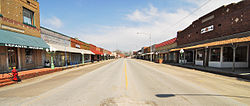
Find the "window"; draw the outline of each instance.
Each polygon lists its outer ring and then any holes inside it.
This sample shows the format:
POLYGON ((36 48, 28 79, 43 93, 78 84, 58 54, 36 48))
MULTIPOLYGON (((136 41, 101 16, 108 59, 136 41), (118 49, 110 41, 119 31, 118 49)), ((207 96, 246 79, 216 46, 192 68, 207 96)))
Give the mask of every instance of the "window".
MULTIPOLYGON (((246 62, 247 60, 247 46, 241 46, 236 48, 235 61, 238 62, 246 62)), ((224 47, 223 52, 223 61, 226 62, 233 62, 233 48, 231 47, 224 47)))
POLYGON ((210 61, 220 61, 220 53, 221 49, 219 48, 211 48, 211 54, 210 61))
POLYGON ((191 51, 186 51, 185 56, 185 60, 186 58, 187 62, 193 62, 193 52, 191 51))
POLYGON ((201 50, 197 50, 197 60, 203 60, 204 58, 204 49, 199 49, 201 50))
POLYGON ((241 46, 236 48, 235 61, 238 62, 246 62, 247 60, 247 46, 241 46))
POLYGON ((31 49, 25 49, 25 58, 26 64, 31 64, 33 62, 32 59, 32 55, 33 53, 31 49))
POLYGON ((23 8, 23 22, 30 25, 33 25, 33 23, 34 19, 33 21, 34 12, 31 11, 25 8, 23 8))
POLYGON ((233 51, 232 47, 224 47, 223 50, 223 61, 226 62, 232 62, 233 60, 233 51))

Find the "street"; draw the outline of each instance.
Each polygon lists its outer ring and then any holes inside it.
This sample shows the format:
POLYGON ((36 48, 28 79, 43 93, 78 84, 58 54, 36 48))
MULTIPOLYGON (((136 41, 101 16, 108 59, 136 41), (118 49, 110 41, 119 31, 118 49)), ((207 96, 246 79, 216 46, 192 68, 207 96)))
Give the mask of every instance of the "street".
POLYGON ((0 105, 39 105, 43 106, 46 105, 53 106, 57 105, 61 106, 63 105, 70 106, 68 105, 77 106, 121 106, 155 106, 178 105, 214 105, 218 106, 225 105, 250 105, 250 85, 249 81, 245 81, 238 79, 214 74, 188 69, 163 64, 159 64, 141 60, 131 59, 119 59, 115 60, 111 60, 85 66, 81 67, 76 70, 59 72, 39 77, 6 87, 0 88, 0 105))

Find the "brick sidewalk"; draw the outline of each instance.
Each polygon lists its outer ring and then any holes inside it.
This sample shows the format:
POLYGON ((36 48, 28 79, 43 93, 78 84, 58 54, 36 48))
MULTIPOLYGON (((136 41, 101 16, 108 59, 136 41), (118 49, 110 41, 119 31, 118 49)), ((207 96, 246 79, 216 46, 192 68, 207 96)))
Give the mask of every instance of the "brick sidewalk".
MULTIPOLYGON (((86 63, 87 64, 70 65, 72 66, 62 67, 56 67, 55 69, 47 68, 34 69, 30 70, 22 71, 18 72, 18 74, 21 80, 27 79, 43 75, 51 73, 60 71, 73 68, 75 67, 84 66, 82 65, 92 64, 90 63, 86 63)), ((7 73, 3 74, 0 74, 0 87, 13 84, 17 82, 16 81, 12 81, 12 73, 7 73)))

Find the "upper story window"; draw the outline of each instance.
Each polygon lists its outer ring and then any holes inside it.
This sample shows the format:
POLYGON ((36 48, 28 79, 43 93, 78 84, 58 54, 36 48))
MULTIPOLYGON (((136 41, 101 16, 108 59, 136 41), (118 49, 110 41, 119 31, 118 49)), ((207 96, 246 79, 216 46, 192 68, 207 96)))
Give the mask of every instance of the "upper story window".
POLYGON ((23 8, 23 22, 30 25, 33 25, 33 23, 34 19, 33 21, 34 12, 29 10, 30 9, 23 8))

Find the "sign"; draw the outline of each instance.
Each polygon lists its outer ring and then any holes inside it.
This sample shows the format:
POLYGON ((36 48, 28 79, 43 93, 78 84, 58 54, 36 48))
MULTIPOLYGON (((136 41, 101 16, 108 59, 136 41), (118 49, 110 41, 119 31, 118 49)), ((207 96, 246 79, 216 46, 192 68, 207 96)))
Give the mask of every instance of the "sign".
POLYGON ((76 48, 80 48, 80 45, 76 44, 75 43, 76 48))
POLYGON ((214 26, 212 25, 201 29, 201 34, 212 31, 214 30, 214 26))
POLYGON ((21 48, 30 49, 38 49, 42 50, 44 48, 39 47, 27 46, 15 44, 4 44, 4 46, 11 47, 21 48))

